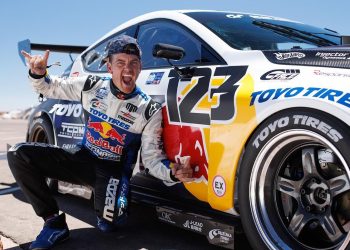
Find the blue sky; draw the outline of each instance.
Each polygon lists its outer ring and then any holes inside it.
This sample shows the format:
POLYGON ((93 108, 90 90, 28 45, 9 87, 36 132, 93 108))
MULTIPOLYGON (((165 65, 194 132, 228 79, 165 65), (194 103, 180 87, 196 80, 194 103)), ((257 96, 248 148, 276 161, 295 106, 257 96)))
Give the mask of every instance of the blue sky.
MULTIPOLYGON (((7 111, 15 109, 21 109, 38 104, 37 95, 33 91, 27 80, 27 70, 19 59, 17 48, 17 42, 28 38, 35 43, 44 43, 78 45, 89 45, 106 33, 121 23, 139 15, 152 11, 170 9, 207 9, 255 13, 282 17, 320 27, 333 29, 342 34, 350 35, 350 26, 348 20, 349 0, 337 0, 335 6, 329 7, 329 1, 315 0, 293 0, 289 1, 281 0, 137 0, 133 1, 107 0, 100 1, 74 0, 58 0, 54 1, 48 0, 1 0, 0 5, 0 30, 1 38, 0 46, 1 56, 0 70, 1 74, 0 111, 7 111)), ((50 74, 58 74, 62 72, 70 61, 68 55, 58 53, 50 55, 49 62, 61 61, 64 66, 50 70, 50 74)))

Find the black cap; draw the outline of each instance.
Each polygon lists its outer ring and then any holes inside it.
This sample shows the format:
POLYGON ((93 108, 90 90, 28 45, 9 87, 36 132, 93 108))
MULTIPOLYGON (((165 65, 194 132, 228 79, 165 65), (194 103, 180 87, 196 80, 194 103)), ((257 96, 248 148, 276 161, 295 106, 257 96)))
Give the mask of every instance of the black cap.
POLYGON ((138 56, 138 58, 141 58, 141 54, 142 54, 141 50, 135 38, 125 35, 120 35, 110 42, 109 43, 106 48, 107 53, 105 59, 111 55, 121 53, 132 54, 138 56))

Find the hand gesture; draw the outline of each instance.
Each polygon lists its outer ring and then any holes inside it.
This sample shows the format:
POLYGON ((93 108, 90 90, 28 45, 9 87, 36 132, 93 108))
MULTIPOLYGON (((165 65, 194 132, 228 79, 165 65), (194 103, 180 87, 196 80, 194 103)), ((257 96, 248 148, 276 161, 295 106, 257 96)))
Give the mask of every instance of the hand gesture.
POLYGON ((179 181, 184 182, 189 182, 194 180, 193 175, 193 169, 191 168, 190 161, 191 156, 183 156, 185 157, 181 157, 180 160, 181 164, 179 164, 175 163, 173 168, 172 169, 172 173, 179 181))
POLYGON ((27 64, 32 74, 40 75, 44 75, 46 72, 47 65, 49 54, 49 50, 46 50, 43 56, 41 55, 33 55, 33 56, 26 52, 27 51, 22 50, 21 53, 25 58, 27 62, 27 64))

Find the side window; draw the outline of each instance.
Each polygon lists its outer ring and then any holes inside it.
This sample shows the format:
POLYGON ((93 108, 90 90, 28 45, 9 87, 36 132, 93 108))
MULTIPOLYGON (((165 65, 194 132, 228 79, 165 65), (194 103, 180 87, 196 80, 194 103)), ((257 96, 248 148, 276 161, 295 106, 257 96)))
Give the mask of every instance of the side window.
POLYGON ((109 43, 116 37, 123 34, 131 36, 134 36, 136 27, 132 27, 119 33, 115 34, 96 46, 85 53, 82 57, 82 59, 84 67, 87 71, 96 72, 107 72, 107 68, 106 63, 103 59, 105 57, 106 53, 106 49, 109 43))
POLYGON ((153 57, 152 52, 154 44, 163 43, 179 46, 185 49, 185 56, 180 60, 172 63, 181 66, 191 65, 216 64, 220 64, 220 61, 206 48, 208 47, 189 31, 180 25, 169 21, 160 20, 149 23, 141 24, 139 30, 137 39, 142 50, 142 64, 143 68, 169 67, 169 65, 167 61, 163 59, 153 57))

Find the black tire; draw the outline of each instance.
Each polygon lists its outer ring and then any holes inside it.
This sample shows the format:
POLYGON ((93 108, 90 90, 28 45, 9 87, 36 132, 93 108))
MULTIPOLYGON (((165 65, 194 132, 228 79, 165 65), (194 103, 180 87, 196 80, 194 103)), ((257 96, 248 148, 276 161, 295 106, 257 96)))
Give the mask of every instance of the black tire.
MULTIPOLYGON (((41 116, 42 117, 34 118, 30 126, 28 140, 30 142, 38 142, 50 144, 55 145, 54 135, 53 131, 52 126, 48 118, 41 116)), ((54 179, 48 178, 46 178, 46 182, 49 188, 53 193, 57 193, 58 191, 58 181, 54 179)))
POLYGON ((346 249, 349 244, 350 206, 350 164, 350 128, 336 118, 313 109, 302 109, 284 110, 266 119, 253 134, 246 147, 239 175, 239 209, 244 230, 251 245, 255 249, 346 249))

